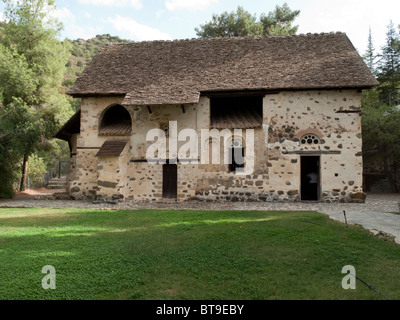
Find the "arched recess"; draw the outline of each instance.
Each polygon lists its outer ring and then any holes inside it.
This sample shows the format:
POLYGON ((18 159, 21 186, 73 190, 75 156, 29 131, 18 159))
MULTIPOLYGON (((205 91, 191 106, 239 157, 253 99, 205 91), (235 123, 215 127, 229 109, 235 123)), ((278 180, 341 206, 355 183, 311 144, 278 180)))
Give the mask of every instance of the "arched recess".
POLYGON ((132 119, 130 114, 127 109, 120 105, 113 105, 106 109, 103 113, 100 120, 99 131, 99 135, 114 136, 127 136, 131 135, 132 131, 132 119))

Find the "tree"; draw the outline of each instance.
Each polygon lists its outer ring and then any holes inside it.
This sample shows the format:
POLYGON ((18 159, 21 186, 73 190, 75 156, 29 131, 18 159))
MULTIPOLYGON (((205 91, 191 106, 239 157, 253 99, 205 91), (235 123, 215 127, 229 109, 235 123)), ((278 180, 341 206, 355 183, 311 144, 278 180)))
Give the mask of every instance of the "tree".
POLYGON ((367 50, 363 57, 369 69, 374 76, 376 73, 376 61, 377 57, 375 52, 375 48, 373 42, 372 33, 371 28, 369 28, 369 32, 368 41, 367 50))
POLYGON ((292 11, 285 2, 282 7, 277 6, 273 12, 268 13, 268 15, 262 14, 259 19, 239 6, 236 12, 224 12, 219 15, 214 14, 211 21, 195 29, 197 36, 201 38, 233 37, 242 36, 280 35, 296 34, 298 27, 296 26, 292 26, 293 21, 297 18, 301 11, 292 11))
POLYGON ((200 27, 195 29, 198 36, 202 38, 232 37, 244 36, 249 35, 262 35, 262 26, 257 22, 257 18, 249 13, 239 6, 236 12, 230 12, 232 13, 225 12, 220 15, 213 15, 212 21, 200 26, 200 27))
POLYGON ((386 32, 386 42, 382 49, 381 54, 375 54, 375 50, 373 44, 371 30, 368 39, 368 47, 364 57, 365 62, 373 74, 377 77, 379 84, 377 87, 367 91, 363 91, 362 99, 363 113, 363 136, 364 166, 371 169, 372 172, 377 173, 383 168, 383 172, 389 182, 393 192, 399 192, 400 188, 400 150, 399 146, 400 136, 400 111, 397 106, 400 102, 398 89, 400 84, 400 42, 399 35, 396 31, 391 21, 386 32))
POLYGON ((29 101, 33 99, 33 91, 35 90, 37 79, 36 81, 34 72, 30 69, 26 58, 18 53, 14 47, 7 48, 0 43, 0 80, 3 103, 6 104, 13 102, 13 97, 19 97, 24 101, 29 101))
POLYGON ((362 119, 363 129, 364 161, 366 166, 374 166, 378 165, 383 167, 384 173, 388 179, 393 192, 397 193, 400 189, 400 150, 399 146, 400 136, 400 110, 395 107, 384 104, 367 106, 363 107, 364 114, 362 119))
POLYGON ((387 28, 386 38, 386 42, 382 49, 382 53, 378 64, 377 73, 378 80, 380 83, 379 90, 385 102, 389 102, 389 95, 395 92, 399 89, 400 77, 400 36, 396 31, 391 20, 387 28))
POLYGON ((35 110, 24 104, 22 100, 14 99, 14 101, 6 105, 2 105, 0 109, 0 190, 0 198, 11 198, 14 193, 13 185, 16 181, 17 177, 17 171, 19 164, 17 160, 22 158, 26 152, 28 146, 37 144, 39 142, 40 130, 37 123, 33 122, 35 110))
POLYGON ((292 11, 285 2, 282 7, 276 6, 275 10, 267 15, 262 14, 260 18, 261 23, 263 26, 263 35, 287 35, 296 34, 298 30, 298 26, 292 26, 292 24, 296 18, 301 14, 299 10, 292 11))
MULTIPOLYGON (((375 52, 375 48, 373 43, 372 32, 370 27, 369 32, 368 40, 367 49, 363 57, 364 60, 367 66, 373 75, 376 76, 376 63, 377 55, 375 52)), ((380 95, 377 89, 378 88, 374 88, 369 90, 364 90, 362 93, 362 105, 365 107, 372 107, 380 104, 380 95)))
MULTIPOLYGON (((6 5, 5 15, 7 23, 3 26, 0 41, 0 53, 2 58, 0 73, 0 86, 3 92, 3 102, 5 111, 16 102, 28 110, 29 122, 35 125, 38 130, 30 132, 31 136, 34 132, 37 137, 30 137, 31 142, 20 145, 23 149, 23 158, 21 188, 24 191, 28 157, 40 146, 40 142, 52 137, 60 123, 66 120, 73 113, 64 94, 60 93, 59 89, 62 83, 66 63, 69 56, 69 48, 57 39, 61 29, 61 24, 47 13, 56 7, 53 0, 2 0, 6 5)), ((12 160, 18 162, 18 157, 12 160)), ((5 164, 0 162, 0 166, 5 164)))

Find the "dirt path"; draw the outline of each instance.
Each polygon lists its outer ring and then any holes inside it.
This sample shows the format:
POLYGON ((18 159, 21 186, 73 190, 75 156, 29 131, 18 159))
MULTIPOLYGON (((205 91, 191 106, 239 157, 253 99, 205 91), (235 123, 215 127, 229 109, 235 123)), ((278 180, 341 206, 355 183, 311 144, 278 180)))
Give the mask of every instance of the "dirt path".
POLYGON ((42 189, 32 190, 27 190, 23 192, 18 192, 13 199, 0 199, 0 203, 3 202, 17 201, 26 200, 34 200, 39 196, 49 196, 54 194, 55 193, 59 193, 67 191, 64 189, 52 189, 52 190, 44 188, 40 188, 42 189))

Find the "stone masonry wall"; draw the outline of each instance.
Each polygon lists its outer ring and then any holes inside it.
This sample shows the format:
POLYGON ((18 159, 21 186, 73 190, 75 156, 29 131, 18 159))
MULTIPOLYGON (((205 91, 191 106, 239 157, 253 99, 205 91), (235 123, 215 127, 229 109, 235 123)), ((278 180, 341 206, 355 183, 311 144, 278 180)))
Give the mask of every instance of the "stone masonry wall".
MULTIPOLYGON (((362 155, 361 118, 358 112, 361 107, 361 93, 351 90, 344 91, 316 91, 284 92, 265 95, 264 100, 264 110, 263 127, 254 130, 255 144, 255 171, 243 176, 230 173, 226 164, 178 164, 178 201, 199 199, 208 200, 251 201, 300 201, 301 187, 301 156, 316 155, 321 156, 321 201, 332 202, 362 202, 365 198, 362 188, 362 155), (321 140, 321 144, 309 146, 301 144, 300 140, 303 135, 308 133, 316 134, 321 140)), ((71 181, 70 192, 76 198, 116 197, 141 201, 159 201, 162 197, 162 165, 146 163, 146 150, 154 142, 146 142, 146 134, 151 129, 168 127, 169 121, 178 121, 178 131, 188 128, 195 129, 199 136, 199 145, 210 142, 200 139, 201 129, 208 129, 210 122, 210 106, 208 98, 202 96, 198 105, 141 106, 127 106, 133 121, 133 130, 129 143, 120 157, 96 158, 96 152, 106 140, 121 138, 98 136, 99 121, 104 110, 111 105, 121 103, 122 98, 91 98, 82 100, 82 129, 77 142, 76 175, 71 181)), ((180 141, 178 148, 184 143, 180 141)))
POLYGON ((76 199, 95 199, 98 191, 98 161, 96 154, 105 141, 110 139, 110 137, 99 136, 98 132, 101 114, 107 108, 112 105, 121 103, 124 98, 113 97, 111 98, 90 98, 82 99, 81 108, 81 131, 77 141, 75 177, 70 177, 69 187, 71 196, 76 199))
POLYGON ((282 191, 300 190, 300 155, 321 155, 321 201, 357 201, 365 199, 362 188, 362 174, 363 170, 362 153, 361 116, 356 112, 361 110, 361 94, 356 91, 305 91, 303 92, 284 92, 273 95, 267 95, 264 99, 264 124, 268 126, 270 132, 268 145, 269 155, 270 181, 271 185, 281 186, 282 191), (299 140, 306 133, 316 133, 323 142, 318 145, 302 145, 299 140))

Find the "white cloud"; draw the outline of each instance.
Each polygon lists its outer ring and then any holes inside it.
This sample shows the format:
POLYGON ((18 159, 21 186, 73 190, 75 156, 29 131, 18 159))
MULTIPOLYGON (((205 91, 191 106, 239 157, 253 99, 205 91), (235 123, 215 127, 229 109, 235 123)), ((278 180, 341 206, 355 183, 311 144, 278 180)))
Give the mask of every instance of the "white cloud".
POLYGON ((158 30, 158 29, 145 25, 139 23, 132 19, 128 17, 122 17, 118 15, 114 18, 108 18, 108 20, 113 26, 117 31, 124 33, 128 35, 130 39, 139 41, 150 40, 173 40, 168 34, 158 30))
POLYGON ((5 21, 5 18, 2 12, 0 12, 0 21, 5 21))
POLYGON ((213 4, 219 2, 219 0, 169 0, 164 3, 166 7, 169 11, 173 11, 181 9, 192 11, 198 11, 203 10, 207 8, 213 4))
POLYGON ((156 17, 158 18, 162 18, 160 17, 166 12, 163 10, 158 10, 156 13, 156 17))
POLYGON ((86 40, 94 37, 97 35, 102 33, 102 28, 100 27, 93 28, 93 27, 84 28, 80 26, 76 25, 70 25, 66 30, 68 33, 68 37, 72 39, 84 39, 86 40))
POLYGON ((142 0, 79 0, 80 3, 84 4, 88 4, 105 6, 109 6, 124 7, 129 6, 134 8, 139 9, 143 7, 142 2, 142 0))
POLYGON ((75 17, 68 9, 64 7, 65 8, 57 9, 51 11, 51 15, 55 18, 59 20, 64 22, 74 20, 75 18, 75 17))
POLYGON ((300 17, 294 22, 299 25, 299 33, 316 32, 316 33, 325 32, 338 31, 345 32, 362 55, 365 52, 368 38, 369 27, 371 27, 375 47, 378 51, 385 41, 386 28, 391 18, 396 27, 400 22, 396 14, 400 9, 400 1, 384 0, 380 0, 378 6, 376 1, 356 0, 349 1, 345 0, 328 1, 324 0, 310 0, 301 10, 300 17))

